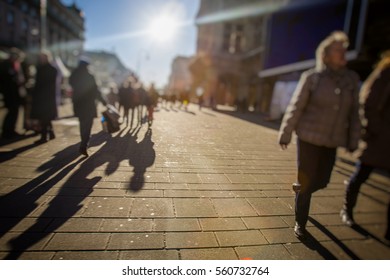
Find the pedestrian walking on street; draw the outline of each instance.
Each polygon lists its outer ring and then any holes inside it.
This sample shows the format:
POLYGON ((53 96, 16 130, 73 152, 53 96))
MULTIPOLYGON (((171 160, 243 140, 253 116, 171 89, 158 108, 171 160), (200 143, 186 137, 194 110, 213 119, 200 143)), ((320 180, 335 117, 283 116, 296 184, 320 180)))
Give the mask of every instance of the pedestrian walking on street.
POLYGON ((23 57, 23 53, 19 50, 13 47, 10 52, 9 58, 5 60, 0 63, 0 91, 3 95, 4 104, 7 110, 7 113, 4 119, 2 129, 2 137, 7 139, 11 139, 20 136, 15 130, 20 107, 23 103, 23 99, 21 95, 21 91, 23 87, 25 80, 21 64, 23 57))
MULTIPOLYGON (((360 94, 361 100, 364 107, 364 114, 363 119, 365 131, 363 139, 366 143, 366 146, 356 165, 356 169, 349 181, 346 188, 344 204, 340 214, 342 221, 347 225, 352 227, 355 223, 353 217, 353 209, 356 205, 359 192, 361 186, 369 177, 372 171, 376 168, 386 170, 390 175, 390 150, 389 146, 390 140, 390 50, 384 52, 381 59, 363 85, 360 94)), ((385 236, 386 240, 390 240, 390 202, 388 208, 387 230, 385 236)))
POLYGON ((284 116, 279 135, 279 143, 282 149, 286 149, 291 140, 294 130, 297 135, 297 150, 298 182, 292 185, 296 192, 295 201, 295 222, 294 235, 300 239, 305 239, 307 235, 306 224, 308 219, 311 199, 313 192, 326 187, 329 182, 336 156, 336 147, 345 147, 351 152, 357 149, 360 135, 359 106, 358 92, 359 88, 359 79, 356 73, 346 68, 346 50, 349 42, 346 34, 340 31, 332 33, 319 44, 316 51, 316 68, 303 73, 284 116))
POLYGON ((119 111, 122 106, 123 108, 123 115, 122 119, 124 123, 125 119, 126 119, 126 126, 128 126, 129 124, 129 112, 130 108, 132 110, 130 123, 130 128, 132 127, 134 118, 134 110, 135 106, 134 99, 134 89, 133 87, 134 81, 132 77, 129 77, 128 79, 124 81, 119 89, 118 93, 119 103, 119 111))
POLYGON ((97 117, 96 100, 98 100, 106 106, 106 101, 102 97, 95 80, 94 76, 90 72, 88 68, 89 62, 87 58, 82 58, 79 62, 78 66, 72 73, 69 79, 69 82, 73 90, 72 98, 75 117, 78 117, 80 124, 80 131, 81 141, 79 151, 83 156, 88 156, 87 150, 94 118, 97 117))
POLYGON ((57 117, 56 89, 57 85, 57 78, 58 70, 51 64, 52 58, 50 52, 44 51, 39 56, 39 64, 37 68, 34 88, 32 92, 32 97, 31 118, 39 121, 41 137, 36 143, 40 144, 55 138, 55 136, 51 121, 57 117))

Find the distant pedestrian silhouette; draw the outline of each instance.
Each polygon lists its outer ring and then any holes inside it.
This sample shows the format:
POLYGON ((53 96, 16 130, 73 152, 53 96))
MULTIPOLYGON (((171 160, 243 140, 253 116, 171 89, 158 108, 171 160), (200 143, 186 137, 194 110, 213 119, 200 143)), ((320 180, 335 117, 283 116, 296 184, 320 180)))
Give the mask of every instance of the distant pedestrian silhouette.
POLYGON ((0 63, 0 91, 3 95, 4 102, 7 112, 3 122, 2 133, 2 137, 7 139, 11 139, 20 136, 15 130, 20 107, 22 104, 22 100, 21 91, 25 81, 24 75, 22 70, 21 63, 23 57, 23 53, 19 50, 15 48, 12 48, 9 55, 9 58, 5 60, 0 63))
POLYGON ((88 156, 87 150, 90 138, 91 131, 93 123, 93 119, 97 116, 97 112, 95 100, 98 100, 106 105, 105 101, 102 97, 95 80, 94 76, 88 70, 89 61, 85 58, 80 59, 78 67, 73 71, 69 79, 70 84, 73 90, 72 98, 74 113, 78 117, 80 124, 80 131, 81 141, 79 151, 82 155, 88 156))
POLYGON ((39 120, 41 138, 35 143, 44 143, 48 140, 54 139, 55 137, 51 121, 57 117, 56 90, 57 70, 51 63, 51 54, 48 52, 42 52, 39 56, 39 63, 36 74, 35 82, 35 86, 32 93, 32 105, 31 118, 39 120))

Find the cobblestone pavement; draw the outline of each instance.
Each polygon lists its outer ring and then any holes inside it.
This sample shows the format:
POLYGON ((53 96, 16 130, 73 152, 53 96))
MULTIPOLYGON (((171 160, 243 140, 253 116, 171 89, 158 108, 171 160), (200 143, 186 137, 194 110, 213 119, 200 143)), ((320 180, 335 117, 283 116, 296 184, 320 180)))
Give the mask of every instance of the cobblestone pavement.
POLYGON ((353 172, 352 159, 340 154, 328 188, 317 192, 312 199, 311 215, 308 227, 311 237, 304 244, 293 236, 294 215, 291 183, 295 181, 295 148, 293 144, 287 151, 281 151, 276 142, 278 124, 263 121, 258 114, 241 114, 226 110, 213 111, 204 107, 201 111, 193 104, 187 111, 177 108, 159 108, 155 113, 155 120, 150 130, 146 124, 131 128, 122 126, 121 131, 110 135, 103 132, 98 118, 94 124, 89 158, 85 158, 78 155, 79 132, 77 119, 72 117, 69 104, 61 107, 61 118, 54 122, 57 138, 39 146, 33 143, 39 136, 27 137, 19 141, 1 144, 0 150, 0 258, 23 259, 184 259, 239 259, 243 258, 289 260, 294 259, 390 259, 390 251, 383 238, 386 226, 386 215, 390 186, 389 179, 378 175, 373 175, 362 188, 356 211, 356 220, 360 226, 353 230, 341 224, 339 215, 344 189, 343 181, 353 172))

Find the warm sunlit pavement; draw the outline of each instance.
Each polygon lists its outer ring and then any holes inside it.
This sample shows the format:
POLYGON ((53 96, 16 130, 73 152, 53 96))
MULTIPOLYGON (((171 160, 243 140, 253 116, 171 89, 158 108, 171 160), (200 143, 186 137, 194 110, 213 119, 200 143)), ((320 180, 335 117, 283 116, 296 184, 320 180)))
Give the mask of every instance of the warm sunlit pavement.
POLYGON ((390 259, 390 251, 383 241, 386 224, 386 215, 390 183, 383 177, 375 175, 363 186, 356 210, 356 220, 360 226, 354 230, 341 224, 339 216, 344 188, 343 183, 353 169, 346 159, 338 161, 328 188, 315 194, 312 203, 310 223, 308 229, 312 237, 304 244, 293 236, 293 194, 290 187, 295 178, 295 149, 292 145, 287 151, 281 151, 276 143, 277 124, 264 122, 260 125, 241 118, 259 120, 261 116, 237 114, 227 111, 200 110, 192 104, 187 112, 178 108, 160 108, 156 113, 152 128, 148 131, 146 123, 137 128, 124 128, 111 136, 101 131, 99 119, 95 121, 89 159, 79 156, 77 144, 79 140, 77 121, 70 117, 70 106, 61 107, 61 118, 55 122, 56 139, 39 146, 32 145, 38 136, 0 146, 0 258, 23 259, 244 259, 390 259))

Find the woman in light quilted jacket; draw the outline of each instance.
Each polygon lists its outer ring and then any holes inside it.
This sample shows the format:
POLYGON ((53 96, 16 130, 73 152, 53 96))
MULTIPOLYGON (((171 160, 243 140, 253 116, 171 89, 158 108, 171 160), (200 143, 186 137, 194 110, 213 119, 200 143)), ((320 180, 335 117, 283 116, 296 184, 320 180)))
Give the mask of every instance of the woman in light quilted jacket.
POLYGON ((357 149, 360 135, 359 106, 359 79, 356 73, 346 68, 347 61, 345 56, 349 41, 347 35, 340 31, 335 31, 322 41, 316 49, 316 68, 307 71, 302 74, 299 82, 284 116, 279 135, 279 143, 284 151, 291 140, 293 131, 297 134, 297 148, 298 182, 292 185, 296 193, 295 202, 295 222, 294 233, 297 238, 302 239, 307 237, 306 224, 308 219, 311 199, 313 192, 326 187, 329 182, 335 161, 337 147, 344 147, 352 152, 357 149))

